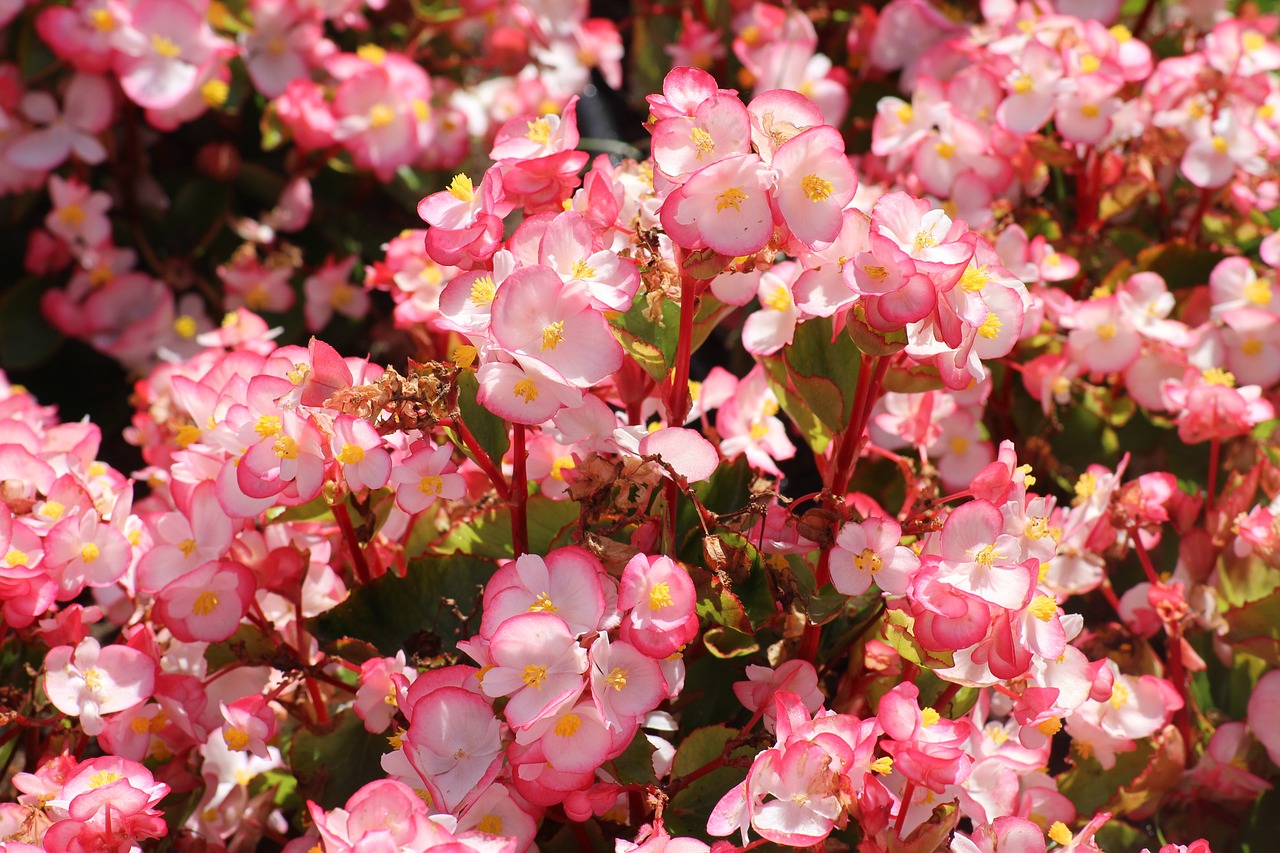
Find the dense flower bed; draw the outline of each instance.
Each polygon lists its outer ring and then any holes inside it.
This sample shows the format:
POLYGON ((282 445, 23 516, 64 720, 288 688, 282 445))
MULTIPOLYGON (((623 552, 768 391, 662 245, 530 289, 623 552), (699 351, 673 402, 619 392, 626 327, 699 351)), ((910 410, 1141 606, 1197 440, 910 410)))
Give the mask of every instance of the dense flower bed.
POLYGON ((103 851, 740 851, 768 845, 913 853, 1270 850, 1280 734, 1280 446, 1274 438, 1280 365, 1279 17, 1217 3, 985 2, 970 14, 924 0, 880 4, 636 3, 622 20, 590 17, 585 1, 432 3, 175 0, 0 3, 0 218, 23 271, 0 302, 1 353, 12 376, 58 360, 61 341, 76 340, 131 373, 129 440, 142 460, 111 465, 98 425, 67 421, 0 372, 0 851, 103 851))

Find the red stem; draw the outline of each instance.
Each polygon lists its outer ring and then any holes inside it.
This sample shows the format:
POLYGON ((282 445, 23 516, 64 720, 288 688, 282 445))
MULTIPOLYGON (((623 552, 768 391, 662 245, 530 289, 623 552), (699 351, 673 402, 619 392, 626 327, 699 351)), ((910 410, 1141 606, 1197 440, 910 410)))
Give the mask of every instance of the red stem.
POLYGON ((460 418, 453 420, 453 425, 478 465, 486 474, 497 492, 500 499, 506 501, 510 499, 510 494, 508 486, 500 470, 460 418))
POLYGON ((320 693, 319 687, 315 680, 308 675, 305 679, 306 686, 316 714, 316 723, 319 725, 324 725, 328 723, 330 719, 326 705, 320 693))
POLYGON ((1155 586, 1161 586, 1162 582, 1159 577, 1152 562, 1149 554, 1143 545, 1136 531, 1130 531, 1129 536, 1130 540, 1133 544, 1139 560, 1150 583, 1155 586))
POLYGON ((340 500, 332 506, 332 510, 352 557, 353 564, 357 580, 362 585, 367 585, 371 580, 371 575, 362 550, 358 542, 351 519, 344 501, 340 500))
POLYGON ((513 474, 509 499, 512 513, 512 533, 515 556, 519 557, 528 552, 527 498, 528 494, 526 464, 527 455, 525 426, 517 423, 514 428, 513 474))
POLYGON ((902 834, 908 809, 914 795, 914 783, 908 780, 903 789, 897 818, 895 822, 894 833, 901 840, 902 834))

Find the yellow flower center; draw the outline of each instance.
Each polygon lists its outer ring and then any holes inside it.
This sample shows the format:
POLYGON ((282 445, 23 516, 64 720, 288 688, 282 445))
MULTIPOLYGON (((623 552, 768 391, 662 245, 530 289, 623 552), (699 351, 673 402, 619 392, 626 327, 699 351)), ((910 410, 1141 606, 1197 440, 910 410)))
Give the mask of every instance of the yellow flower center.
POLYGON ((967 292, 973 293, 982 291, 991 279, 987 272, 988 267, 985 264, 980 266, 971 266, 966 268, 959 281, 960 287, 967 292))
POLYGON ((192 538, 187 538, 178 543, 178 547, 185 557, 190 557, 197 545, 196 541, 192 538))
POLYGON ((1203 379, 1206 384, 1227 387, 1234 387, 1236 383, 1234 375, 1225 369, 1214 367, 1203 372, 1203 379))
POLYGON ((590 279, 595 277, 597 273, 596 269, 588 264, 585 259, 579 259, 574 265, 571 272, 571 276, 576 279, 590 279))
POLYGON ((162 35, 153 33, 151 36, 151 45, 153 52, 162 57, 167 59, 171 59, 179 57, 182 49, 172 40, 162 35))
POLYGON ((241 729, 232 727, 223 731, 223 738, 228 749, 234 752, 239 751, 245 751, 249 745, 250 739, 249 735, 241 729))
POLYGON ((494 301, 496 289, 493 279, 489 276, 481 276, 472 283, 469 299, 478 306, 488 305, 494 301))
POLYGON ((1045 595, 1037 595, 1029 605, 1028 610, 1037 620, 1048 622, 1057 614, 1057 606, 1055 600, 1045 595))
POLYGON ((418 492, 428 495, 438 495, 442 492, 443 480, 441 476, 437 475, 426 475, 421 478, 418 485, 418 492))
POLYGON ((515 383, 513 390, 514 395, 523 400, 526 404, 535 401, 539 395, 537 388, 534 382, 528 379, 522 379, 515 383))
POLYGON ((281 418, 277 416, 267 415, 261 415, 255 423, 254 430, 261 438, 267 438, 275 435, 281 432, 281 418))
POLYGON ((100 548, 94 543, 90 542, 83 545, 80 554, 81 560, 86 564, 94 562, 100 555, 100 548))
POLYGON ((542 331, 542 351, 555 350, 564 339, 563 326, 564 328, 564 321, 558 321, 545 325, 542 331))
POLYGON ((88 15, 91 25, 100 32, 107 33, 112 32, 117 26, 116 19, 108 9, 102 8, 91 10, 88 15))
POLYGON ((913 248, 917 253, 938 244, 935 237, 929 232, 921 231, 916 234, 913 241, 913 248))
POLYGON ((970 446, 969 440, 963 436, 958 435, 953 437, 949 443, 950 451, 957 455, 961 455, 966 454, 970 446))
POLYGON ((650 610, 658 610, 673 604, 673 599, 671 595, 669 584, 664 581, 653 585, 649 594, 649 606, 650 610))
POLYGON ((82 225, 86 217, 84 211, 80 205, 76 203, 71 203, 61 208, 58 213, 60 221, 69 226, 74 227, 82 225))
POLYGON ((1110 340, 1116 337, 1118 331, 1115 325, 1111 323, 1104 323, 1097 327, 1096 334, 1099 339, 1105 341, 1110 340))
POLYGON ((273 444, 273 450, 275 455, 281 459, 296 459, 298 455, 298 442, 293 438, 287 435, 280 435, 273 444))
POLYGON ((967 552, 974 557, 974 561, 983 566, 990 567, 996 559, 1003 558, 1003 554, 995 550, 994 544, 990 544, 979 549, 971 549, 967 552))
POLYGON ((763 305, 766 309, 776 311, 786 311, 792 307, 792 301, 789 289, 784 284, 779 284, 761 300, 763 305))
POLYGON ((854 565, 861 572, 868 572, 874 574, 882 568, 882 559, 876 552, 869 548, 864 548, 862 551, 854 556, 854 565))
POLYGON ((1262 49, 1266 44, 1266 37, 1256 30, 1249 30, 1243 34, 1241 41, 1243 47, 1246 52, 1253 52, 1262 49))
POLYGON ((558 612, 558 608, 553 602, 547 592, 543 591, 536 596, 534 601, 529 607, 527 612, 540 612, 553 613, 558 612))
POLYGON ((702 128, 696 127, 690 132, 690 137, 697 151, 697 158, 700 162, 705 154, 710 154, 714 152, 715 144, 711 134, 702 128))
POLYGON ((207 616, 215 610, 219 604, 219 599, 216 593, 206 590, 198 595, 193 602, 191 611, 192 615, 199 617, 207 616))
POLYGON ((941 717, 937 711, 931 707, 927 707, 922 710, 922 723, 923 727, 930 727, 938 722, 941 717))
POLYGON ((1072 842, 1073 838, 1072 834, 1066 825, 1060 821, 1056 821, 1049 827, 1048 834, 1049 839, 1060 845, 1064 846, 1068 845, 1072 842))
POLYGON ((716 207, 717 212, 725 210, 730 207, 739 212, 741 203, 749 198, 742 187, 730 187, 716 197, 717 206, 716 207))
POLYGON ((569 713, 560 718, 554 728, 554 733, 560 737, 572 737, 580 728, 582 724, 581 718, 575 713, 569 713))
POLYGON ((1263 351, 1264 345, 1262 341, 1256 338, 1251 338, 1244 340, 1241 344, 1241 350, 1245 355, 1252 356, 1257 356, 1263 351))
POLYGON ((91 775, 88 781, 89 788, 94 789, 108 785, 125 778, 120 772, 109 770, 102 770, 91 775))
POLYGON ((386 55, 386 50, 377 44, 367 43, 359 46, 356 50, 356 54, 362 59, 374 65, 380 65, 384 62, 386 55))
POLYGON ((15 548, 8 551, 4 558, 4 562, 10 567, 25 565, 28 559, 28 554, 15 548))
POLYGON ((540 690, 546 678, 546 668, 540 665, 530 664, 525 667, 522 674, 523 683, 528 687, 540 690))
POLYGON ((1037 729, 1046 736, 1051 737, 1062 729, 1062 723, 1059 718, 1053 717, 1037 725, 1037 729))
POLYGON ((812 202, 820 202, 828 199, 834 188, 831 182, 815 174, 808 174, 801 180, 801 187, 806 197, 812 202))
POLYGON ((1098 105, 1091 103, 1085 103, 1080 106, 1080 114, 1087 118, 1095 118, 1099 116, 1101 111, 1098 105))
POLYGON ((355 464, 360 463, 365 457, 365 452, 363 448, 358 445, 350 443, 345 443, 337 458, 340 463, 344 465, 355 464))
POLYGON ((1126 685, 1118 682, 1113 685, 1113 691, 1110 699, 1110 703, 1114 709, 1119 709, 1128 703, 1131 697, 1131 692, 1126 685))
POLYGON ((229 95, 230 89, 229 85, 222 80, 214 78, 207 81, 200 87, 200 94, 207 107, 215 109, 221 107, 226 101, 229 95))
POLYGON ((955 144, 945 141, 940 141, 934 144, 934 150, 939 156, 945 160, 949 160, 954 156, 956 149, 955 144))
POLYGON ((990 313, 980 326, 976 330, 978 335, 986 339, 991 340, 998 337, 1003 323, 995 313, 990 313))
POLYGON ((904 124, 910 123, 914 117, 914 110, 910 104, 903 103, 895 109, 895 113, 900 122, 904 124))
POLYGON ((1272 291, 1271 284, 1267 281, 1263 279, 1254 279, 1245 286, 1243 293, 1245 299, 1254 305, 1261 306, 1268 304, 1271 300, 1272 296, 1272 291))
POLYGON ((395 112, 392 107, 384 103, 377 103, 369 111, 368 116, 370 127, 374 129, 379 129, 387 126, 393 122, 395 118, 395 112))
POLYGON ((1091 53, 1080 56, 1080 69, 1083 74, 1090 74, 1095 72, 1101 67, 1101 61, 1099 57, 1091 53))
POLYGON ((551 129, 548 120, 543 118, 532 121, 526 123, 528 128, 526 135, 528 139, 536 144, 545 145, 549 143, 551 129))
POLYGON ((876 773, 882 775, 887 775, 892 772, 893 761, 891 757, 885 756, 872 761, 870 766, 871 770, 876 773))
POLYGON ((1211 145, 1218 154, 1226 154, 1229 148, 1227 140, 1222 135, 1216 135, 1210 139, 1211 145))
POLYGON ((448 188, 448 192, 457 200, 470 203, 474 200, 474 187, 471 180, 468 175, 460 173, 454 176, 448 188))
POLYGON ((605 682, 616 691, 620 691, 627 685, 627 671, 619 667, 615 667, 606 677, 605 682))
POLYGON ((191 339, 196 335, 198 328, 196 320, 189 315, 181 315, 174 320, 173 325, 174 332, 180 337, 187 340, 191 339))
POLYGON ((497 815, 491 814, 487 814, 479 820, 476 826, 477 830, 485 834, 497 836, 504 836, 504 825, 502 819, 497 815))
POLYGON ((175 441, 180 447, 185 448, 191 444, 198 442, 202 436, 201 430, 193 424, 186 424, 179 427, 175 436, 175 441))

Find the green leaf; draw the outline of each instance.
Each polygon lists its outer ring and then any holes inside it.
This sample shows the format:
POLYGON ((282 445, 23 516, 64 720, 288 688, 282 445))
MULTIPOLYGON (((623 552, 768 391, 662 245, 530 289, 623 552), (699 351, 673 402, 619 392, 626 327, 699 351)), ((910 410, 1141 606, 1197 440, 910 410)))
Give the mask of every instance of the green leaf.
POLYGON ((353 638, 371 643, 384 655, 391 655, 404 648, 413 637, 414 647, 428 653, 454 650, 457 640, 467 638, 479 625, 480 588, 493 574, 495 567, 491 561, 462 555, 433 557, 412 561, 404 578, 388 573, 366 586, 355 589, 344 603, 318 618, 318 634, 323 641, 353 638), (465 625, 454 612, 455 608, 471 617, 465 625), (456 602, 451 607, 446 600, 456 602))
POLYGON ((48 360, 62 344, 64 338, 46 322, 39 306, 44 286, 39 278, 27 277, 7 289, 0 299, 0 362, 6 370, 17 371, 33 368, 48 360))
POLYGON ((1230 628, 1225 638, 1227 642, 1264 660, 1273 666, 1280 666, 1280 592, 1273 592, 1265 597, 1227 610, 1223 617, 1230 628))
POLYGON ((289 760, 297 776, 299 793, 305 798, 314 800, 326 810, 341 806, 359 787, 385 776, 380 760, 388 748, 385 737, 369 733, 353 711, 339 714, 328 726, 314 730, 304 728, 298 731, 291 744, 289 760))
POLYGON ((780 407, 787 413, 815 454, 821 454, 830 442, 832 437, 832 432, 812 410, 803 396, 791 389, 785 361, 777 357, 770 357, 762 361, 771 388, 778 399, 780 407))
POLYGON ((632 354, 651 377, 658 381, 665 379, 673 363, 678 345, 680 310, 678 303, 658 295, 657 318, 650 306, 648 291, 641 290, 636 296, 630 309, 613 321, 621 333, 619 337, 625 349, 632 354))
POLYGON ((881 638, 890 645, 905 659, 920 666, 933 669, 954 667, 953 653, 947 651, 937 651, 925 649, 916 639, 913 633, 914 619, 903 610, 886 610, 881 625, 881 638))
POLYGON ((735 629, 723 626, 716 626, 705 631, 703 637, 704 644, 708 651, 716 657, 722 659, 728 659, 752 655, 761 649, 757 641, 751 636, 735 629))
MULTIPOLYGON (((746 770, 742 768, 722 767, 708 773, 677 793, 671 802, 665 816, 671 833, 705 837, 707 817, 721 797, 746 777, 746 770)), ((672 780, 688 775, 721 756, 728 741, 737 735, 737 731, 722 725, 715 725, 696 729, 678 746, 672 765, 672 780)))
POLYGON ((616 777, 621 784, 649 784, 657 781, 654 773, 652 759, 655 749, 645 736, 643 731, 637 730, 627 749, 612 762, 616 777))
POLYGON ((1075 766, 1058 777, 1058 790, 1074 803, 1079 814, 1094 814, 1118 796, 1118 792, 1137 778, 1149 764, 1154 753, 1154 748, 1151 739, 1140 739, 1135 750, 1117 754, 1115 766, 1105 771, 1095 758, 1075 757, 1075 766))
POLYGON ((1174 241, 1150 247, 1139 253, 1136 259, 1137 271, 1152 271, 1162 275, 1171 291, 1201 285, 1208 281, 1210 272, 1224 257, 1223 253, 1199 248, 1182 241, 1174 241))
MULTIPOLYGON (((432 543, 429 550, 435 554, 462 554, 493 559, 515 558, 511 532, 511 510, 509 505, 504 504, 479 513, 456 525, 442 537, 432 543)), ((546 553, 579 518, 579 504, 573 501, 555 500, 535 494, 528 499, 526 507, 530 551, 534 553, 546 553)))
MULTIPOLYGON (((495 465, 499 465, 510 445, 509 433, 506 422, 477 402, 478 382, 474 373, 469 370, 461 370, 457 378, 458 390, 457 399, 460 418, 495 465)), ((469 456, 475 457, 459 438, 455 438, 453 442, 469 456)))
POLYGON ((797 326, 792 344, 783 349, 782 354, 792 386, 809 404, 812 410, 834 434, 842 431, 849 421, 857 391, 857 383, 862 354, 847 335, 838 335, 832 340, 832 322, 827 318, 815 318, 797 326))

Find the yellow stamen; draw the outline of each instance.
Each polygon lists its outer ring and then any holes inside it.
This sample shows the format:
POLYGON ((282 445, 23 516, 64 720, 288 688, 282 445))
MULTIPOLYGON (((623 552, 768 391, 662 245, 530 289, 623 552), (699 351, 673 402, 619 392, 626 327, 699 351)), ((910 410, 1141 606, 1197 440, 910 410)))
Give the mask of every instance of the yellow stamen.
POLYGON ((801 187, 806 197, 812 202, 819 202, 827 200, 830 196, 834 188, 831 182, 815 174, 808 174, 801 180, 801 187))
POLYGON ((736 211, 740 211, 740 207, 741 203, 749 198, 742 187, 730 187, 716 197, 717 204, 716 208, 717 212, 722 211, 730 206, 736 211))
POLYGON ((187 340, 191 339, 196 335, 198 328, 196 320, 192 317, 188 315, 182 315, 174 319, 173 326, 174 332, 180 337, 187 340))
POLYGON ((223 737, 225 743, 229 750, 234 752, 246 750, 250 742, 250 737, 246 732, 235 727, 224 730, 223 737))
POLYGON ((1055 600, 1045 595, 1037 595, 1028 607, 1028 611, 1038 620, 1048 622, 1057 614, 1057 605, 1055 600))
POLYGON ((565 715, 558 721, 553 730, 555 734, 560 737, 572 737, 580 728, 582 724, 582 720, 576 713, 570 713, 565 715))
POLYGON ((496 289, 493 279, 489 276, 481 276, 472 283, 469 297, 472 302, 478 306, 488 305, 492 303, 495 297, 496 289))
POLYGON ((882 567, 882 559, 876 552, 869 548, 864 548, 862 551, 854 556, 854 565, 861 572, 869 572, 873 574, 879 571, 882 567))
POLYGON ((546 668, 540 665, 530 664, 524 668, 522 675, 523 683, 528 687, 540 690, 546 678, 546 668))
POLYGON ((589 279, 594 278, 597 274, 597 270, 588 264, 585 259, 579 259, 574 265, 571 272, 571 276, 576 279, 589 279))
POLYGON ((978 335, 988 340, 992 340, 998 337, 1002 326, 1002 322, 996 314, 990 313, 981 325, 976 330, 978 335))
POLYGON ((119 772, 109 770, 102 770, 91 775, 88 781, 89 788, 94 789, 108 785, 121 780, 125 777, 119 772))
POLYGON ((696 127, 690 132, 690 137, 697 151, 697 156, 698 162, 702 160, 704 154, 713 154, 715 146, 714 140, 710 133, 700 127, 696 127))
POLYGON ((480 819, 476 825, 476 829, 485 834, 496 836, 504 836, 504 825, 501 817, 493 814, 487 814, 480 819))
POLYGON ((384 61, 386 57, 386 50, 377 44, 367 43, 359 46, 356 50, 357 56, 370 63, 376 65, 381 65, 384 61))
POLYGON ((885 756, 872 761, 870 768, 873 772, 882 775, 887 775, 892 772, 893 761, 891 757, 885 756))
POLYGON ((927 728, 935 724, 941 719, 941 715, 937 711, 931 707, 922 708, 922 726, 927 728))
POLYGON ((515 383, 513 390, 515 396, 522 399, 526 403, 533 402, 539 396, 537 388, 534 382, 528 379, 523 379, 515 383))
POLYGON ((649 606, 650 610, 658 610, 673 604, 673 599, 671 595, 669 584, 666 582, 659 582, 652 587, 649 596, 649 606))
POLYGON ((558 612, 558 608, 553 602, 547 592, 543 591, 538 594, 533 602, 529 607, 527 612, 538 612, 553 613, 558 612))
POLYGON ((1097 327, 1096 334, 1099 339, 1105 341, 1115 338, 1118 333, 1116 326, 1111 323, 1104 323, 1097 327))
POLYGON ((468 175, 460 173, 454 176, 448 188, 448 192, 459 201, 468 202, 474 201, 474 187, 471 180, 468 175))
POLYGON ((549 143, 551 129, 548 120, 544 118, 541 118, 536 120, 527 122, 528 130, 525 137, 536 144, 545 145, 549 143))
POLYGON ((287 435, 280 435, 273 444, 273 450, 275 455, 281 459, 296 459, 299 453, 297 440, 287 435))
POLYGON ((206 590, 198 595, 193 603, 191 612, 193 616, 203 617, 208 615, 214 611, 219 605, 219 599, 216 593, 206 590))
POLYGON ((555 350, 564 339, 564 321, 558 321, 545 325, 542 331, 542 351, 555 350))
POLYGON ((358 445, 350 443, 345 443, 337 458, 340 463, 345 465, 360 463, 365 457, 365 452, 363 448, 358 445))
POLYGON ((262 438, 267 438, 275 435, 281 432, 281 419, 279 416, 263 415, 257 419, 253 430, 262 438))
POLYGON ((153 52, 162 57, 168 59, 177 58, 181 53, 180 47, 172 40, 160 34, 153 33, 151 36, 151 45, 153 52))
POLYGON ((616 691, 620 691, 627 685, 627 671, 619 667, 615 667, 606 677, 605 682, 616 691))
POLYGON ((1234 375, 1225 369, 1214 367, 1203 372, 1203 379, 1206 384, 1212 385, 1216 385, 1230 388, 1235 386, 1236 382, 1234 375))
POLYGON ((87 564, 94 562, 100 555, 100 548, 94 543, 90 542, 83 545, 80 555, 82 561, 87 564))
POLYGON ((187 538, 178 543, 178 547, 185 557, 190 557, 197 545, 196 541, 192 538, 187 538))
POLYGON ((369 124, 372 129, 379 129, 387 126, 394 121, 396 114, 394 109, 389 105, 382 103, 377 103, 370 109, 368 114, 369 124))

